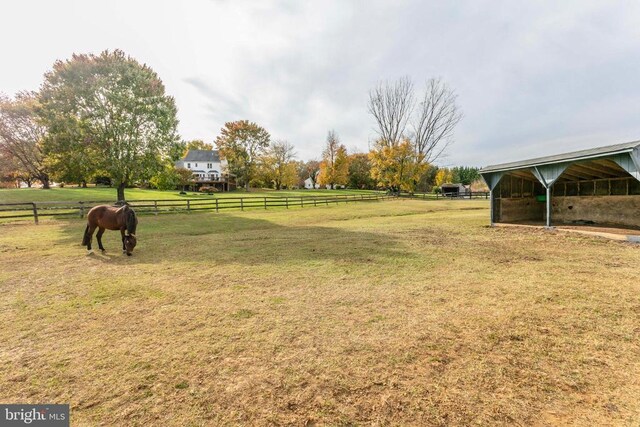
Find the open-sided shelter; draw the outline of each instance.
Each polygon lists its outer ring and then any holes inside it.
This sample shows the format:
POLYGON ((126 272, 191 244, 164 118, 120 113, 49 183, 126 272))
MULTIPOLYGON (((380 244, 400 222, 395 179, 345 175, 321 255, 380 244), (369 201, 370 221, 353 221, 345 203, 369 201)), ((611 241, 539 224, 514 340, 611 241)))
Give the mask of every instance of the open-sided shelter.
POLYGON ((554 223, 598 224, 640 228, 640 141, 625 143, 521 161, 488 166, 479 171, 490 189, 491 207, 491 222, 544 223, 548 228, 554 223))

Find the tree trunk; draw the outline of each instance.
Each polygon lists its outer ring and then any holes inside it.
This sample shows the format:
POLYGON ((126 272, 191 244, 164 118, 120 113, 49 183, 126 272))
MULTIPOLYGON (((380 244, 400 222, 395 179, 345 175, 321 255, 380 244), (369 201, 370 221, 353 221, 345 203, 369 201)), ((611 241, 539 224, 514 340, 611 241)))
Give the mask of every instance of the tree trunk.
POLYGON ((47 177, 45 177, 41 179, 41 181, 43 185, 43 189, 50 189, 50 185, 49 178, 47 177))
POLYGON ((249 192, 249 187, 250 189, 249 183, 248 179, 245 185, 246 192, 249 192))
POLYGON ((120 183, 117 188, 117 197, 118 201, 125 201, 125 196, 124 192, 125 188, 125 183, 120 183))
POLYGON ((82 188, 87 188, 87 184, 86 180, 82 180, 81 184, 82 188))

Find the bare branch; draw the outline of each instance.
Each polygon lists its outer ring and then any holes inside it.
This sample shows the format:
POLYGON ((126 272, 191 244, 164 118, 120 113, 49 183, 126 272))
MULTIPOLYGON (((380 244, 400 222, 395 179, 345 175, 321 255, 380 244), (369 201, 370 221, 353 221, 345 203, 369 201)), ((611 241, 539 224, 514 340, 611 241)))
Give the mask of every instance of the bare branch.
POLYGON ((427 163, 433 162, 439 158, 452 141, 455 127, 462 118, 462 114, 456 103, 457 95, 440 79, 431 79, 427 81, 424 95, 418 106, 417 111, 411 123, 412 133, 415 148, 422 162, 427 163))
POLYGON ((413 85, 412 81, 408 77, 404 77, 394 82, 389 82, 379 83, 369 94, 368 109, 375 119, 378 127, 377 131, 381 139, 392 145, 397 145, 402 139, 408 121, 413 109, 414 104, 413 85))

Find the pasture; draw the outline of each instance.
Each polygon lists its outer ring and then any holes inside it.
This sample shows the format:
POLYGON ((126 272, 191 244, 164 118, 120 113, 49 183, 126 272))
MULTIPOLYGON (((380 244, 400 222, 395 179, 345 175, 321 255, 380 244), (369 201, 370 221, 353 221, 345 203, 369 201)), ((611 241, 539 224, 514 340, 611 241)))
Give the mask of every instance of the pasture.
POLYGON ((87 256, 80 244, 85 223, 80 219, 0 225, 0 402, 70 402, 73 425, 586 425, 633 425, 640 417, 640 246, 584 236, 514 228, 488 228, 488 202, 392 200, 305 209, 142 216, 138 230, 139 244, 131 258, 120 254, 118 232, 104 234, 106 253, 87 256))

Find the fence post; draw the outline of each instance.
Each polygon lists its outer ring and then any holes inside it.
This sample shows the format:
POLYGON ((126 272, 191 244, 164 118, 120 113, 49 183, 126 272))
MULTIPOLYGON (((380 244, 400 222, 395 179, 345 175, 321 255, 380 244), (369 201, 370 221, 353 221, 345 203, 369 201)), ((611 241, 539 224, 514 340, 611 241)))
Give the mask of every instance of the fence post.
POLYGON ((244 209, 243 204, 243 198, 240 198, 241 211, 245 210, 244 209))
POLYGON ((285 198, 286 207, 288 210, 289 205, 288 207, 288 197, 285 198))
POLYGON ((302 195, 300 198, 301 203, 301 207, 304 207, 304 203, 302 195))
POLYGON ((327 207, 328 205, 328 197, 325 196, 325 200, 327 207))
POLYGON ((216 214, 219 210, 218 203, 218 199, 216 197, 215 202, 215 206, 216 214))
POLYGON ((190 211, 190 200, 187 200, 187 211, 190 211))
POLYGON ((155 214, 157 217, 158 213, 158 209, 157 200, 154 200, 154 206, 155 214))
POLYGON ((37 225, 39 223, 38 216, 37 208, 36 203, 32 203, 33 212, 34 220, 35 224, 37 225))
POLYGON ((264 208, 266 211, 267 207, 267 199, 268 198, 264 197, 264 208))
POLYGON ((317 200, 314 196, 313 200, 314 202, 314 207, 317 207, 317 200))
POLYGON ((82 201, 79 202, 80 206, 80 218, 83 218, 84 216, 84 202, 82 201))

